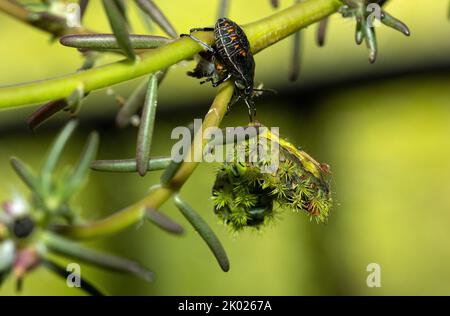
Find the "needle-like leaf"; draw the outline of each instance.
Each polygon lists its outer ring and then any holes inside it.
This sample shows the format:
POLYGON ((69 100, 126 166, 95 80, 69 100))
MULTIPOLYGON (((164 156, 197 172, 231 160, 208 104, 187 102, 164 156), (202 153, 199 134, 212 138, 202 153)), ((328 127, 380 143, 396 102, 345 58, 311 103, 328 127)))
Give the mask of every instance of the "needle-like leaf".
POLYGON ((153 22, 149 16, 139 7, 138 8, 138 14, 142 22, 148 33, 153 33, 155 30, 155 26, 153 22))
MULTIPOLYGON (((84 89, 81 85, 80 87, 74 90, 70 96, 66 99, 62 99, 51 101, 47 103, 41 107, 36 111, 27 119, 27 123, 30 129, 34 131, 36 128, 49 119, 57 113, 62 110, 67 110, 73 115, 77 114, 82 104, 83 99, 90 93, 84 93, 84 89)), ((84 63, 81 69, 85 70, 94 67, 95 57, 86 63, 84 63)))
POLYGON ((98 147, 99 141, 99 137, 97 132, 92 132, 89 136, 88 140, 77 164, 72 173, 67 181, 64 186, 64 191, 62 196, 62 200, 65 201, 69 199, 81 186, 85 180, 89 171, 90 165, 95 158, 97 154, 98 147))
POLYGON ((158 82, 157 75, 152 74, 149 79, 146 96, 141 117, 140 125, 138 133, 136 153, 136 159, 138 172, 141 176, 145 176, 148 166, 148 162, 150 158, 150 153, 156 114, 158 90, 158 82))
POLYGON ((161 176, 160 178, 160 182, 162 186, 166 186, 168 184, 179 169, 181 166, 183 162, 183 160, 176 162, 172 160, 171 161, 167 167, 165 168, 164 172, 161 176))
POLYGON ((318 29, 317 32, 317 42, 318 46, 322 47, 325 43, 326 33, 329 21, 329 18, 323 18, 319 23, 318 29))
POLYGON ((293 82, 297 80, 299 76, 300 70, 301 47, 301 39, 302 35, 300 30, 294 34, 293 41, 293 46, 291 60, 291 64, 289 76, 289 80, 293 82))
MULTIPOLYGON (((294 34, 293 39, 293 43, 291 61, 291 65, 289 73, 289 79, 292 83, 293 82, 297 80, 300 72, 300 68, 301 48, 301 39, 302 35, 300 30, 294 34)), ((294 3, 297 4, 301 2, 303 0, 295 0, 294 3)))
POLYGON ((184 230, 182 226, 171 219, 164 214, 154 209, 150 208, 146 210, 146 214, 145 215, 147 220, 148 220, 160 228, 170 233, 171 233, 179 235, 184 233, 184 230))
POLYGON ((80 14, 80 21, 82 21, 86 12, 87 7, 89 3, 89 0, 79 0, 80 14))
POLYGON ((273 8, 278 8, 279 6, 279 0, 270 0, 270 2, 273 8))
POLYGON ((127 126, 130 122, 132 118, 142 106, 144 104, 146 95, 147 94, 148 80, 143 80, 132 92, 130 96, 125 103, 120 109, 117 114, 116 119, 116 123, 119 128, 123 128, 127 126))
POLYGON ((218 18, 228 17, 228 12, 230 4, 230 1, 228 0, 220 0, 219 5, 218 14, 218 18))
MULTIPOLYGON (((124 105, 120 109, 116 117, 116 123, 118 127, 123 128, 127 126, 131 121, 133 117, 144 104, 147 92, 148 84, 148 80, 143 80, 132 92, 130 96, 126 101, 124 105)), ((167 71, 163 71, 157 73, 158 81, 158 86, 160 85, 166 75, 167 71)))
POLYGON ((30 189, 31 190, 35 192, 38 192, 40 188, 40 184, 38 179, 30 167, 17 158, 15 157, 11 157, 10 162, 14 170, 17 174, 22 180, 30 189))
POLYGON ((387 26, 392 28, 402 33, 407 36, 410 36, 410 31, 406 24, 405 24, 388 13, 384 11, 383 10, 381 17, 381 22, 387 26))
MULTIPOLYGON (((111 34, 74 34, 72 35, 67 35, 60 38, 60 43, 65 46, 81 49, 104 50, 112 50, 121 48, 115 36, 111 34)), ((148 35, 128 35, 133 49, 151 49, 160 47, 168 43, 170 41, 167 37, 148 35)))
POLYGON ((131 28, 127 15, 127 5, 125 1, 126 0, 111 0, 114 1, 116 4, 117 8, 118 8, 120 13, 128 28, 129 30, 131 28))
POLYGON ((153 280, 153 273, 136 262, 128 259, 105 253, 92 249, 84 247, 77 243, 68 240, 51 233, 46 233, 43 237, 44 242, 48 250, 54 253, 77 259, 96 266, 114 271, 129 273, 141 278, 149 282, 153 280))
POLYGON ((112 30, 117 40, 117 42, 127 57, 131 60, 135 60, 136 57, 130 40, 128 31, 127 24, 123 17, 119 7, 117 5, 116 1, 107 0, 103 0, 103 5, 105 9, 112 30))
POLYGON ((44 188, 49 185, 51 178, 53 172, 60 158, 62 152, 68 140, 74 131, 77 125, 77 120, 70 120, 66 125, 60 133, 56 139, 47 155, 47 157, 41 170, 41 175, 44 188))
MULTIPOLYGON (((60 266, 52 260, 48 258, 44 258, 42 261, 42 265, 51 271, 55 273, 61 277, 65 280, 67 280, 67 278, 71 273, 64 268, 60 266)), ((80 287, 83 291, 92 296, 104 296, 104 294, 95 286, 79 275, 80 281, 80 287)))
POLYGON ((160 9, 156 5, 153 1, 149 0, 135 0, 136 4, 157 24, 158 24, 161 29, 168 35, 173 38, 178 38, 178 33, 160 9))
MULTIPOLYGON (((78 71, 82 71, 90 69, 94 67, 100 55, 95 52, 86 51, 88 52, 84 52, 84 61, 82 65, 78 70, 78 71)), ((87 92, 86 95, 87 97, 87 92)))
POLYGON ((55 37, 62 35, 67 29, 67 22, 65 18, 46 12, 40 12, 36 13, 28 14, 28 19, 29 23, 37 27, 45 30, 50 33, 55 37))
POLYGON ((356 21, 355 39, 355 41, 357 45, 361 45, 364 39, 364 35, 362 27, 362 23, 360 18, 357 18, 356 21))
MULTIPOLYGON (((91 163, 91 169, 97 171, 126 173, 137 172, 137 168, 136 159, 125 159, 123 160, 96 160, 91 163)), ((160 158, 151 158, 148 162, 148 171, 154 171, 166 169, 170 164, 172 160, 171 157, 162 157, 160 158)))
POLYGON ((365 21, 362 24, 364 36, 366 43, 367 47, 369 50, 369 60, 372 64, 376 61, 377 55, 377 45, 375 32, 374 28, 370 26, 370 24, 365 21))
POLYGON ((223 271, 227 272, 229 269, 229 261, 225 251, 220 241, 213 231, 203 218, 178 195, 175 195, 174 200, 175 204, 184 216, 191 224, 199 234, 206 243, 213 253, 223 271))
POLYGON ((32 113, 28 119, 27 118, 27 123, 30 129, 33 131, 38 127, 44 122, 46 121, 54 115, 68 106, 67 102, 64 98, 59 100, 51 101, 45 104, 32 113))

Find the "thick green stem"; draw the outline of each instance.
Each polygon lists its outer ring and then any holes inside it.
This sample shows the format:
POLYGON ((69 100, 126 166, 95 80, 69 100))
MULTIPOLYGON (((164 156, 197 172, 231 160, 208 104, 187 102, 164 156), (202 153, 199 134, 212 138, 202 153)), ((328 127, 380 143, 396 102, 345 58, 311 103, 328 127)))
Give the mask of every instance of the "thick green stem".
POLYGON ((59 226, 54 228, 53 230, 58 233, 74 239, 84 239, 95 238, 101 236, 111 235, 141 221, 144 217, 146 208, 157 208, 163 204, 167 200, 171 197, 172 193, 170 189, 159 187, 151 192, 148 196, 134 204, 108 217, 88 224, 77 226, 59 226))
POLYGON ((305 0, 305 1, 295 5, 263 19, 243 26, 249 40, 253 52, 256 53, 287 37, 301 29, 318 21, 336 12, 342 5, 341 0, 305 0))
MULTIPOLYGON (((77 73, 47 80, 0 88, 0 109, 12 108, 24 105, 58 99, 66 98, 76 89, 81 86, 88 92, 132 79, 167 68, 183 60, 189 59, 202 50, 201 46, 188 38, 181 38, 163 47, 141 54, 137 60, 133 62, 126 60, 77 73)), ((244 26, 245 31, 251 44, 252 51, 257 52, 269 46, 301 29, 337 11, 342 4, 340 0, 306 0, 306 1, 281 11, 267 18, 244 26)), ((197 34, 198 38, 208 43, 213 43, 213 33, 202 32, 197 34)))

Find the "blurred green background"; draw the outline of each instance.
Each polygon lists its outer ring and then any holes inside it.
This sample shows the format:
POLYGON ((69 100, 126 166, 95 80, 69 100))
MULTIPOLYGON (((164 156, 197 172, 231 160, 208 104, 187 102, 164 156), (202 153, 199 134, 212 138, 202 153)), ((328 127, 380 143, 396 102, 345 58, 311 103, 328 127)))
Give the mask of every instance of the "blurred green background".
MULTIPOLYGON (((204 217, 218 234, 230 257, 231 269, 227 274, 222 272, 204 243, 169 202, 161 209, 186 227, 185 236, 174 237, 149 224, 131 228, 117 236, 86 244, 138 260, 156 272, 156 281, 149 284, 135 278, 102 271, 82 264, 82 275, 109 294, 136 295, 450 295, 450 289, 450 92, 450 22, 447 17, 449 0, 392 0, 385 8, 410 26, 412 35, 409 39, 392 30, 381 27, 377 29, 380 53, 375 65, 368 64, 366 49, 353 43, 354 23, 337 15, 332 17, 325 47, 320 49, 314 44, 315 25, 305 29, 301 78, 296 84, 287 81, 292 41, 288 39, 256 55, 256 80, 279 91, 276 96, 264 95, 257 103, 259 120, 268 126, 279 126, 281 134, 319 160, 330 164, 333 172, 332 188, 336 203, 327 226, 310 223, 305 215, 285 211, 281 220, 260 232, 247 232, 234 236, 214 218, 210 197, 215 165, 202 164, 182 189, 182 194, 204 217), (366 266, 373 262, 381 265, 381 288, 368 288, 366 266)), ((49 42, 48 36, 0 13, 0 86, 45 78, 73 72, 83 61, 76 51, 49 42)), ((38 168, 54 135, 68 118, 63 113, 33 134, 27 130, 25 119, 36 107, 0 112, 0 201, 10 198, 13 191, 27 192, 8 164, 9 156, 16 155, 38 168)), ((164 155, 170 152, 172 128, 203 116, 212 100, 214 89, 200 85, 184 74, 194 66, 191 62, 175 66, 161 88, 153 155, 164 155)), ((100 159, 127 158, 134 156, 136 129, 117 130, 114 126, 114 115, 117 109, 114 99, 103 91, 98 91, 89 96, 81 112, 81 125, 64 156, 67 162, 75 160, 89 131, 96 129, 101 132, 100 159)), ((158 182, 159 173, 145 176, 109 174, 92 172, 88 186, 77 196, 77 203, 88 218, 99 218, 120 209, 142 197, 151 185, 158 182)), ((190 28, 214 24, 218 1, 193 0, 156 1, 181 33, 190 28)), ((83 295, 82 291, 67 288, 65 282, 43 268, 38 268, 25 279, 23 295, 83 295)), ((274 13, 267 0, 231 1, 230 18, 244 24, 274 13)), ((108 26, 99 1, 93 1, 85 19, 89 27, 107 32, 108 26)), ((237 105, 224 121, 224 126, 243 125, 248 119, 243 105, 237 105)), ((135 80, 115 87, 116 92, 126 96, 139 81, 135 80)), ((9 279, 0 290, 0 295, 16 295, 13 282, 9 279)), ((136 33, 145 32, 132 9, 131 15, 136 33)), ((289 6, 293 1, 281 1, 283 7, 289 6)), ((117 58, 112 55, 103 61, 110 62, 117 58)))

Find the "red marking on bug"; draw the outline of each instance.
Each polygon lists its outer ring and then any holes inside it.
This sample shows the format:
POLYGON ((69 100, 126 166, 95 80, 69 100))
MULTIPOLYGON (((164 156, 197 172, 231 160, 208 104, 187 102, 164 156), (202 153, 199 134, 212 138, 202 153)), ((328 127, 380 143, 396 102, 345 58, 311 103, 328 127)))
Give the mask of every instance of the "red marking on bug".
POLYGON ((225 67, 221 64, 217 63, 216 66, 216 70, 218 71, 222 71, 224 68, 225 67))

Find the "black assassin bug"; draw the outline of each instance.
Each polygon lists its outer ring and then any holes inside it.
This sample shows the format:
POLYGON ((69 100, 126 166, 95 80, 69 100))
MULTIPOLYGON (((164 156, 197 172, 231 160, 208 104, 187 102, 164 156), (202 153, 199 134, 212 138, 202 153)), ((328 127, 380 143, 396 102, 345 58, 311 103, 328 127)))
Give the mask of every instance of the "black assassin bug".
POLYGON ((214 27, 198 28, 191 29, 189 34, 182 34, 181 37, 189 37, 207 49, 199 54, 201 59, 193 72, 188 72, 188 75, 198 78, 207 78, 200 83, 211 82, 214 87, 230 79, 234 80, 234 83, 236 88, 234 97, 228 108, 241 99, 243 99, 248 108, 250 119, 251 122, 256 114, 253 99, 255 92, 264 90, 254 88, 254 80, 255 64, 248 40, 243 30, 239 25, 227 18, 220 18, 216 23, 214 27), (198 31, 214 31, 215 43, 211 46, 205 43, 191 34, 198 31))

